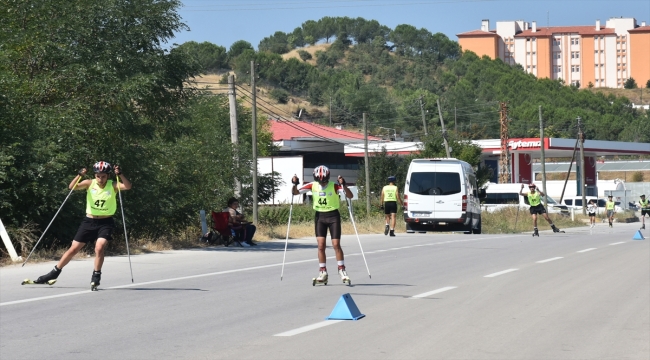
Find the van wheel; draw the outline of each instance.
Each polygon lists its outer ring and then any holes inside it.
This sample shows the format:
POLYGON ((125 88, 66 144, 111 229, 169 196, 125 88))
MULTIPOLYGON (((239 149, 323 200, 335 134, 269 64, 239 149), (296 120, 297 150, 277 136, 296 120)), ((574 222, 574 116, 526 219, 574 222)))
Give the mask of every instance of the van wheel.
POLYGON ((472 229, 473 234, 481 234, 482 232, 482 222, 480 216, 479 219, 478 224, 476 228, 472 229))

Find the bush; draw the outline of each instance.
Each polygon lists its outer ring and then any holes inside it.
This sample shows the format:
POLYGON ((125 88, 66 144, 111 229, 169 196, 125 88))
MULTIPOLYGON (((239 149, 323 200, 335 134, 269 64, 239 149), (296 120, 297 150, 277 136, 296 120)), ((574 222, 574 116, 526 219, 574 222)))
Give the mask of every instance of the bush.
POLYGON ((638 171, 632 174, 631 182, 643 182, 644 180, 644 175, 642 172, 638 171))
POLYGON ((273 89, 269 92, 269 96, 278 102, 278 103, 285 104, 288 102, 290 93, 288 91, 281 89, 273 89))
POLYGON ((310 60, 312 59, 312 55, 308 52, 304 50, 299 50, 298 53, 300 58, 304 61, 310 60))

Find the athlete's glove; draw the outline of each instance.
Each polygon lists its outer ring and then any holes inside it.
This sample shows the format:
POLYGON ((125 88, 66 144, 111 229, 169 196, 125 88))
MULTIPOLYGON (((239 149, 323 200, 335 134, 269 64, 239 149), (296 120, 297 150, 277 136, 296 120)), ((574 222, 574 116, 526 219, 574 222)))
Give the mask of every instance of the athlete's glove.
POLYGON ((345 186, 346 186, 346 182, 344 178, 343 177, 339 175, 338 177, 338 181, 340 185, 345 186))
POLYGON ((294 175, 291 181, 293 185, 299 185, 300 182, 297 176, 295 175, 294 175))
POLYGON ((384 210, 384 205, 382 204, 380 204, 379 208, 380 210, 384 210))
POLYGON ((114 167, 114 171, 117 176, 122 175, 121 170, 119 165, 115 165, 114 167))
POLYGON ((87 170, 86 168, 82 168, 82 169, 78 171, 78 175, 80 176, 84 176, 86 174, 87 170))

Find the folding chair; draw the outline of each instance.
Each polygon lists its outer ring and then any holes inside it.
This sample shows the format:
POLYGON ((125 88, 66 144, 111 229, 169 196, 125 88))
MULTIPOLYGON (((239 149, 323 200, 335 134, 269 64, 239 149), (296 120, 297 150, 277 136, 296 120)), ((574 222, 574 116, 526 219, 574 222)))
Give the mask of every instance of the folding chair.
POLYGON ((232 228, 229 224, 230 212, 218 212, 212 211, 211 215, 213 221, 212 228, 219 236, 222 244, 227 247, 233 242, 242 248, 241 239, 241 233, 232 228), (235 236, 232 236, 234 232, 235 236))

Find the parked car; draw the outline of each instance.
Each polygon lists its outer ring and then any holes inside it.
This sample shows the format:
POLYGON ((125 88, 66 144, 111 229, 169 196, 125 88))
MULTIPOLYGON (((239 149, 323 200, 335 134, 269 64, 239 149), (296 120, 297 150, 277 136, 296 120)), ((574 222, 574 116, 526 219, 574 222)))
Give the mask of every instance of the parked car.
POLYGON ((479 197, 485 193, 478 188, 475 174, 471 165, 466 162, 451 158, 441 159, 421 159, 411 160, 406 179, 404 193, 404 216, 407 232, 411 233, 415 231, 421 232, 430 231, 463 231, 467 233, 481 234, 482 229, 481 212, 479 197))
MULTIPOLYGON (((576 196, 574 197, 569 197, 562 200, 562 203, 568 207, 577 209, 582 210, 582 196, 576 196)), ((587 203, 593 199, 597 201, 598 213, 603 213, 605 210, 605 205, 608 199, 603 198, 599 198, 592 196, 586 196, 587 203)), ((622 210, 620 201, 615 201, 615 212, 621 212, 622 210)))
MULTIPOLYGON (((492 212, 507 207, 517 206, 527 208, 529 207, 528 198, 520 195, 521 187, 522 183, 506 184, 489 183, 486 189, 486 197, 481 200, 481 206, 484 211, 492 212)), ((569 213, 569 208, 556 202, 553 198, 547 196, 547 212, 551 214, 554 213, 568 215, 569 213)), ((526 187, 523 192, 528 192, 528 188, 526 187)))

